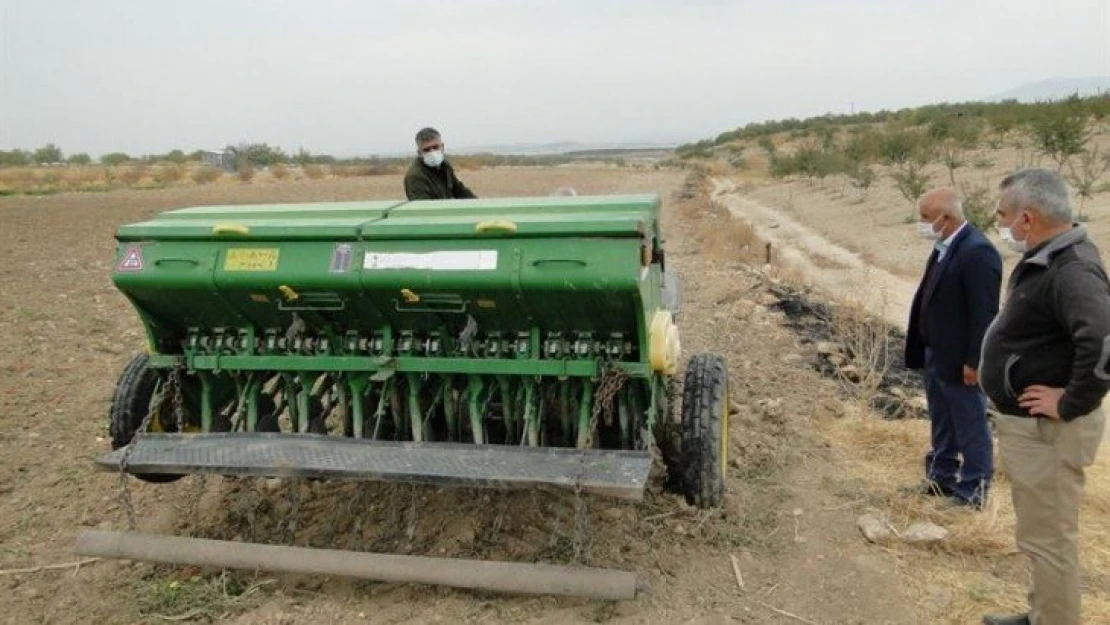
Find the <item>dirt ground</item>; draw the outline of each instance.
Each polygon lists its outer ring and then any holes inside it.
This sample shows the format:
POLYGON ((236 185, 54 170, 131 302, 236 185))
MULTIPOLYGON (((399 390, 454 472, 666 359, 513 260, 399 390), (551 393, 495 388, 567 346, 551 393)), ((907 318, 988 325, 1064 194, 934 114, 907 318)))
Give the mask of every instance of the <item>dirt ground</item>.
MULTIPOLYGON (((715 178, 713 200, 724 210, 751 225, 763 243, 772 243, 772 263, 792 279, 818 290, 822 299, 848 303, 903 329, 930 245, 917 237, 908 203, 885 179, 863 197, 838 176, 822 181, 774 181, 759 172, 747 171, 715 178)), ((891 457, 919 457, 927 434, 924 423, 892 423, 863 418, 850 424, 814 421, 834 448, 843 451, 844 477, 864 488, 862 498, 908 523, 917 518, 929 518, 953 530, 954 539, 948 550, 968 556, 957 561, 941 557, 914 565, 921 570, 912 577, 919 583, 935 584, 934 590, 963 586, 961 590, 939 594, 950 607, 950 622, 974 622, 974 613, 1006 597, 1007 610, 1020 611, 1026 561, 1012 546, 1013 518, 1004 474, 998 476, 988 515, 958 519, 921 507, 919 502, 895 496, 873 499, 893 474, 909 480, 919 470, 912 464, 891 462, 891 457)), ((1088 474, 1081 535, 1088 592, 1084 606, 1088 623, 1110 622, 1110 581, 1104 572, 1110 567, 1110 464, 1105 448, 1110 442, 1109 430, 1099 459, 1088 474)), ((957 172, 957 183, 979 185, 989 189, 988 206, 993 210, 998 182, 1010 171, 1020 166, 1050 166, 1028 151, 1010 148, 983 151, 973 159, 982 165, 957 172)), ((1086 200, 1073 199, 1081 221, 1105 257, 1110 247, 1110 193, 1103 191, 1086 200)), ((1005 281, 1019 257, 988 232, 1003 255, 1005 281)), ((928 169, 936 186, 949 184, 947 171, 935 166, 928 169)), ((1110 134, 1104 130, 1095 140, 1104 150, 1110 143, 1110 134)))
MULTIPOLYGON (((17 570, 74 561, 74 535, 83 528, 123 529, 118 476, 93 471, 90 459, 107 448, 105 413, 117 374, 143 343, 137 318, 110 282, 114 228, 169 208, 204 204, 397 198, 401 184, 397 177, 245 184, 0 199, 0 269, 5 295, 0 309, 0 509, 0 621, 14 623, 128 623, 191 622, 277 623, 526 622, 851 624, 969 622, 984 608, 1015 608, 1022 571, 995 517, 985 544, 976 519, 897 498, 896 487, 915 480, 916 459, 925 436, 920 422, 886 422, 869 412, 853 389, 816 371, 813 339, 794 330, 771 289, 785 286, 778 271, 757 272, 759 242, 702 192, 680 200, 681 171, 564 168, 466 171, 467 184, 484 196, 544 194, 569 186, 580 193, 656 192, 664 198, 669 263, 684 277, 683 347, 686 354, 717 350, 729 360, 733 408, 727 505, 719 512, 699 512, 664 490, 656 475, 644 504, 628 505, 593 498, 587 502, 587 532, 574 530, 574 496, 379 485, 190 478, 161 487, 131 481, 140 530, 253 541, 456 557, 571 563, 577 550, 587 564, 635 571, 646 589, 635 601, 615 603, 570 599, 508 597, 446 589, 290 576, 195 570, 116 561, 25 572, 17 570), (867 545, 854 525, 859 512, 873 508, 889 510, 896 524, 923 516, 959 529, 952 547, 933 549, 867 545), (745 586, 739 589, 728 555, 739 560, 745 586), (976 584, 966 590, 960 573, 976 584)), ((1095 570, 1088 586, 1106 589, 1106 575, 1095 570)), ((1109 497, 1091 504, 1107 515, 1109 497)), ((1104 554, 1105 534, 1089 545, 1104 554)))
MULTIPOLYGON (((878 178, 872 189, 863 194, 853 188, 844 176, 833 176, 822 181, 802 180, 773 181, 764 178, 752 184, 752 175, 738 176, 737 188, 747 197, 814 228, 830 243, 855 253, 864 261, 893 274, 914 281, 919 277, 929 253, 929 244, 919 238, 916 232, 916 209, 895 188, 884 167, 876 167, 878 178)), ((1022 166, 1034 166, 1055 169, 1055 164, 1030 150, 1008 147, 997 149, 984 148, 967 156, 968 165, 955 171, 956 185, 967 188, 984 187, 989 190, 990 208, 993 212, 998 183, 1009 173, 1022 166)), ((1084 225, 1102 249, 1110 249, 1110 192, 1102 192, 1083 202, 1084 225)), ((930 176, 930 187, 951 186, 948 171, 935 162, 924 169, 924 174, 930 176)), ((1110 129, 1102 129, 1090 142, 1105 154, 1110 147, 1110 129)), ((996 232, 988 233, 1002 252, 1004 259, 1011 265, 1018 256, 1001 245, 996 232)), ((1079 197, 1074 208, 1079 209, 1079 197)))

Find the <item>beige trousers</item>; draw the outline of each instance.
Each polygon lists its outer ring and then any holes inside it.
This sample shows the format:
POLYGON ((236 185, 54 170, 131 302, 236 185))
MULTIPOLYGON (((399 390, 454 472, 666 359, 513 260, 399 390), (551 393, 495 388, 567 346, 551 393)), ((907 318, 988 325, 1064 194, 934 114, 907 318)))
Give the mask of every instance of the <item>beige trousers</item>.
POLYGON ((1032 584, 1029 595, 1030 619, 1034 625, 1077 625, 1081 624, 1080 571, 1078 548, 1079 513, 1085 481, 1084 469, 1092 464, 1103 437, 1105 422, 1104 411, 1100 408, 1070 422, 999 415, 996 424, 1002 466, 1012 485, 1012 495, 1016 518, 1016 538, 1019 549, 1031 556, 1033 564, 1032 584))

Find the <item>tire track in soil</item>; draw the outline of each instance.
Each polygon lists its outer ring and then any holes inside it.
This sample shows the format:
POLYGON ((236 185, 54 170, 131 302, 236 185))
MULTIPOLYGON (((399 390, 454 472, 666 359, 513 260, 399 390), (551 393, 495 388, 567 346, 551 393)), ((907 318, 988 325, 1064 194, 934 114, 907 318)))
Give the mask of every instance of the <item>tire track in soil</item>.
POLYGON ((896 327, 902 327, 907 321, 916 285, 864 260, 857 254, 830 241, 818 232, 776 209, 741 194, 733 182, 714 178, 712 199, 731 214, 749 223, 761 240, 771 244, 773 253, 789 267, 799 272, 807 283, 826 292, 835 299, 856 303, 896 327))

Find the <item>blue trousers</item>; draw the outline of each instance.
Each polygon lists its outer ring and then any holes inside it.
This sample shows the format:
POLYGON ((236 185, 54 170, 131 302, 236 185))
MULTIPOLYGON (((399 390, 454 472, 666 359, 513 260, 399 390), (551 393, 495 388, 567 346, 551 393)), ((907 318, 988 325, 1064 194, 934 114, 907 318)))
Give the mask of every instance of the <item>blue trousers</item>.
POLYGON ((931 448, 925 458, 926 477, 965 501, 980 505, 985 501, 993 474, 993 443, 986 417, 986 399, 979 387, 941 379, 934 366, 931 350, 926 349, 925 377, 926 395, 931 425, 931 448))

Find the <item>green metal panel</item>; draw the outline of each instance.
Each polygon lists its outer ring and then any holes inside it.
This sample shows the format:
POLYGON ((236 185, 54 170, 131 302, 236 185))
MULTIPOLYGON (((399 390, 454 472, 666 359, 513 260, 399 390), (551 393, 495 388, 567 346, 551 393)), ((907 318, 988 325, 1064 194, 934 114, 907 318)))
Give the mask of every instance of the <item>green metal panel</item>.
POLYGON ((659 199, 654 196, 603 196, 588 197, 508 198, 411 202, 392 209, 388 219, 368 224, 362 229, 365 239, 420 239, 470 237, 585 236, 624 237, 651 236, 658 217, 659 199), (515 228, 510 232, 494 227, 481 232, 479 226, 494 222, 510 222, 515 228))
MULTIPOLYGON (((150 367, 178 371, 161 373, 162 385, 176 379, 183 403, 182 427, 206 431, 339 433, 356 438, 519 445, 585 446, 591 439, 604 448, 641 449, 651 445, 659 374, 648 365, 648 325, 661 303, 661 272, 658 198, 653 195, 482 199, 435 202, 358 202, 282 205, 196 207, 164 213, 148 221, 119 228, 114 282, 136 307, 150 337, 150 367), (612 406, 600 402, 613 382, 625 385, 612 406), (629 382, 608 372, 610 365, 630 376, 629 382), (614 412, 595 425, 597 409, 614 412)), ((157 430, 176 433, 179 424, 158 417, 157 430)))
POLYGON ((384 218, 390 208, 400 205, 398 201, 373 202, 240 206, 198 207, 165 212, 150 221, 122 226, 117 232, 117 240, 124 242, 179 239, 196 240, 352 240, 357 239, 364 225, 384 218))
MULTIPOLYGON (((183 359, 177 356, 157 355, 150 358, 151 367, 170 368, 180 363, 193 370, 341 372, 375 372, 383 370, 400 373, 458 373, 484 375, 507 375, 592 378, 598 374, 598 362, 590 360, 543 360, 398 357, 392 358, 328 356, 196 356, 183 359)), ((614 366, 634 377, 645 378, 652 374, 647 366, 640 363, 618 363, 614 366)))
POLYGON ((615 332, 635 342, 641 354, 646 354, 646 324, 661 302, 659 265, 641 265, 642 247, 657 235, 659 202, 656 196, 609 196, 483 199, 434 202, 369 202, 188 208, 164 213, 147 222, 120 227, 115 283, 141 311, 156 345, 181 345, 189 330, 285 334, 299 322, 308 335, 337 337, 353 331, 364 337, 388 328, 395 337, 404 332, 455 338, 472 323, 481 336, 499 332, 507 339, 537 330, 543 338, 556 331, 571 339, 587 333, 602 341, 615 332), (138 266, 126 266, 137 253, 138 266))
POLYGON ((159 214, 156 220, 185 220, 208 219, 214 221, 237 219, 306 219, 359 217, 369 214, 380 214, 404 202, 392 200, 380 201, 276 204, 203 206, 171 210, 159 214))

